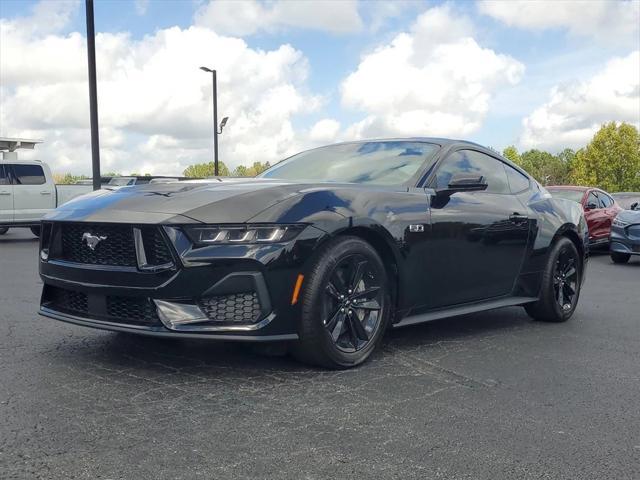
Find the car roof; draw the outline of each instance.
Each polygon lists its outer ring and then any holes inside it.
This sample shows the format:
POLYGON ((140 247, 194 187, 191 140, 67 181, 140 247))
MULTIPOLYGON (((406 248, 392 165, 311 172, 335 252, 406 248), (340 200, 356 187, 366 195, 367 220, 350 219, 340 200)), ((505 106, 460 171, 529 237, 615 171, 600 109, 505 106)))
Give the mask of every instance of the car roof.
MULTIPOLYGON (((442 146, 442 147, 455 144, 463 144, 478 147, 483 149, 487 149, 487 147, 470 141, 457 139, 437 137, 425 137, 418 136, 414 137, 400 137, 380 138, 364 139, 340 142, 334 144, 322 145, 325 146, 348 144, 354 144, 374 142, 394 142, 409 141, 431 143, 442 146)), ((496 153, 501 156, 499 152, 494 152, 496 153)))
POLYGON ((552 186, 546 186, 545 188, 549 190, 550 189, 572 190, 579 191, 585 191, 590 190, 593 188, 591 187, 580 186, 558 185, 554 185, 552 186))

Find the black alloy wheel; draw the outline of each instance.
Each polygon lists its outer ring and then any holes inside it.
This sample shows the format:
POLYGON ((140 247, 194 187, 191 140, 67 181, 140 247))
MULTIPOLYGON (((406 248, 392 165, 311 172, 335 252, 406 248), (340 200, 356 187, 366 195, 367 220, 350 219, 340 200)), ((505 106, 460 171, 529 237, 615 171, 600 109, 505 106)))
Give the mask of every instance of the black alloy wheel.
POLYGON ((577 261, 573 251, 566 246, 561 249, 555 265, 553 281, 555 296, 557 302, 563 312, 571 311, 577 298, 577 293, 578 273, 576 265, 577 261))
POLYGON ((384 301, 380 280, 370 261, 364 255, 355 254, 341 260, 339 264, 335 266, 325 289, 325 295, 322 318, 324 326, 337 348, 346 352, 355 352, 365 347, 371 339, 380 321, 380 316, 384 301))
POLYGON ((567 320, 573 315, 578 303, 582 279, 582 259, 574 243, 566 237, 561 237, 552 245, 547 265, 542 277, 539 299, 533 303, 526 304, 525 308, 528 314, 536 320, 552 322, 562 322, 567 320))
POLYGON ((386 270, 381 258, 372 246, 358 237, 342 236, 330 241, 316 256, 305 278, 301 296, 301 319, 299 329, 299 340, 293 346, 292 351, 296 357, 304 362, 329 368, 349 368, 366 361, 382 338, 390 317, 391 301, 386 270))

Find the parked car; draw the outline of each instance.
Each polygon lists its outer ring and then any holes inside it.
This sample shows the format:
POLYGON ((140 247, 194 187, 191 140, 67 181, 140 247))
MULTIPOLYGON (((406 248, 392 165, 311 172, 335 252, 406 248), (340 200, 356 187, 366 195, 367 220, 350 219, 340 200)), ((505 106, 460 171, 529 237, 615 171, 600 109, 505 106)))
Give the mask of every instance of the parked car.
POLYGON ((545 188, 556 198, 562 198, 574 201, 580 203, 584 211, 589 230, 589 242, 592 246, 608 244, 612 221, 622 209, 611 195, 602 190, 595 188, 576 186, 550 186, 545 188))
POLYGON ((351 367, 367 360, 389 326, 400 327, 440 318, 519 304, 536 320, 564 322, 575 312, 586 271, 588 230, 581 207, 574 202, 552 197, 525 172, 493 151, 469 142, 427 138, 363 141, 326 146, 292 156, 254 178, 225 178, 209 181, 151 184, 95 193, 64 205, 44 219, 39 271, 44 284, 40 314, 83 326, 157 336, 253 342, 289 342, 293 353, 303 361, 331 368, 351 367))
POLYGON ((117 176, 111 177, 105 188, 115 188, 120 187, 146 184, 151 183, 168 183, 186 180, 188 177, 176 177, 154 176, 147 175, 145 176, 117 176))
POLYGON ((9 228, 22 227, 30 228, 34 235, 38 236, 40 231, 40 222, 43 216, 59 206, 79 196, 92 191, 91 186, 81 185, 55 185, 49 168, 46 164, 39 161, 15 160, 5 161, 0 159, 0 235, 6 233, 9 228))
POLYGON ((637 200, 633 199, 632 203, 628 204, 629 208, 622 211, 615 218, 612 223, 610 238, 610 254, 611 258, 614 263, 627 263, 632 255, 640 255, 640 199, 637 200))
POLYGON ((640 192, 617 192, 611 194, 611 195, 621 207, 626 210, 634 210, 633 205, 636 204, 640 204, 640 192))

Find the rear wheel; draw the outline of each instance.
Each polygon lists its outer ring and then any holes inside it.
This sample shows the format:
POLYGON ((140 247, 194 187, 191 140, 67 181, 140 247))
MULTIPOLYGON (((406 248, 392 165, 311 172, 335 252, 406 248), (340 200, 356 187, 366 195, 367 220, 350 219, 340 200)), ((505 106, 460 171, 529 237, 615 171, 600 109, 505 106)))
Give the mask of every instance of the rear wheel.
POLYGON ((301 338, 293 347, 293 353, 300 361, 330 368, 346 368, 355 366, 367 360, 382 338, 390 316, 391 303, 386 272, 381 259, 373 247, 357 237, 339 237, 326 246, 315 262, 307 276, 302 297, 302 317, 299 333, 301 338))
POLYGON ((627 263, 629 260, 631 256, 630 254, 617 252, 610 252, 610 256, 613 262, 618 264, 627 263))
POLYGON ((3 235, 7 233, 9 229, 10 228, 5 227, 1 227, 0 230, 0 235, 3 235))
POLYGON ((39 237, 41 231, 40 226, 36 226, 38 227, 30 227, 30 229, 32 233, 34 236, 39 237))
POLYGON ((579 254, 574 244, 568 238, 560 238, 552 247, 543 277, 539 301, 524 306, 527 312, 533 319, 552 322, 562 322, 568 320, 574 312, 578 302, 581 284, 582 262, 579 254))

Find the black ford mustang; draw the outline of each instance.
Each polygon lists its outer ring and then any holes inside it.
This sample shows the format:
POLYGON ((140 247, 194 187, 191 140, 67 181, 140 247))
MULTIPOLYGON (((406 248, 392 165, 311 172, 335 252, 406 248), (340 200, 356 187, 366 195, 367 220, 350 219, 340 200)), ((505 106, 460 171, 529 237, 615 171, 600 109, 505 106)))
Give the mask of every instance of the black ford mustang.
POLYGON ((285 341, 299 359, 335 369, 357 365, 368 358, 388 328, 505 306, 522 305, 536 320, 565 321, 575 312, 586 268, 588 231, 578 203, 553 198, 525 172, 492 151, 473 143, 431 138, 352 142, 314 149, 283 160, 256 179, 218 179, 127 187, 114 191, 98 191, 64 205, 44 220, 41 239, 40 272, 44 284, 40 314, 60 320, 103 329, 152 335, 248 341, 285 341))

